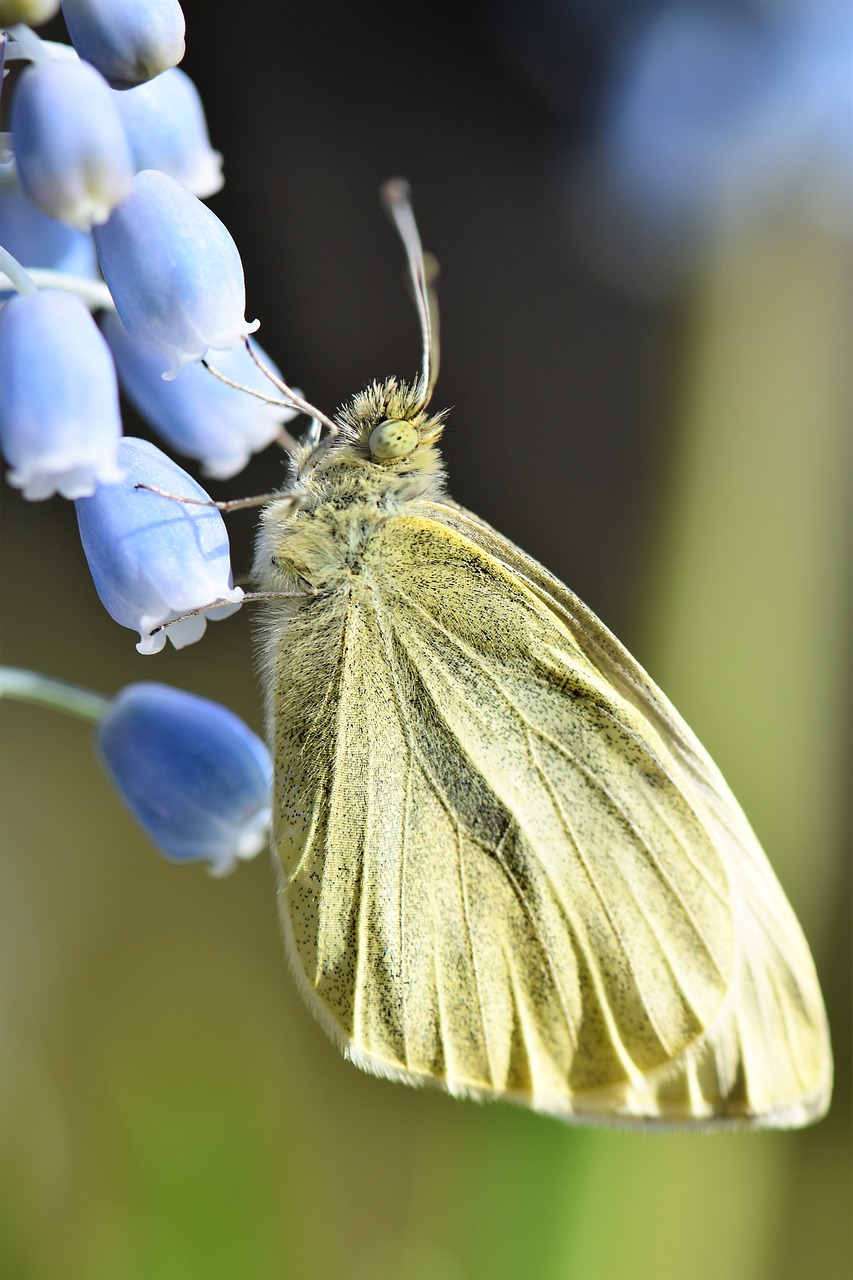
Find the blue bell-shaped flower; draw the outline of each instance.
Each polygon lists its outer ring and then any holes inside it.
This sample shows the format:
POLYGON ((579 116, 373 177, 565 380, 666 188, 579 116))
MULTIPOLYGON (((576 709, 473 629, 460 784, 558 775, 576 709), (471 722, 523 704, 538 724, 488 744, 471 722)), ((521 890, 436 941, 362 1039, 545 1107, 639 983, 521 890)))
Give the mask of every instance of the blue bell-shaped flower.
POLYGON ((100 275, 94 243, 91 235, 85 234, 43 213, 31 201, 24 191, 13 162, 0 165, 0 244, 25 267, 47 268, 86 279, 98 279, 100 275))
POLYGON ((196 641, 204 634, 207 620, 226 617, 238 609, 244 593, 233 585, 228 537, 222 517, 210 501, 202 487, 158 449, 147 441, 126 437, 121 442, 118 460, 127 474, 119 485, 100 485, 92 496, 76 502, 81 539, 97 591, 105 608, 119 624, 139 632, 138 652, 145 654, 160 652, 167 636, 177 649, 196 641), (138 485, 150 485, 172 496, 162 496, 138 485), (196 500, 188 503, 175 500, 182 498, 196 500), (214 610, 206 607, 220 601, 214 610))
POLYGON ((0 448, 13 469, 8 473, 9 484, 22 489, 26 499, 40 500, 56 492, 73 500, 93 493, 97 483, 106 491, 123 477, 117 458, 121 426, 115 368, 108 347, 85 305, 72 294, 53 290, 43 290, 15 296, 0 309, 0 448))
POLYGON ((120 796, 151 839, 169 859, 177 862, 208 861, 213 874, 222 875, 233 869, 237 861, 255 856, 268 842, 272 769, 269 755, 262 741, 231 711, 217 703, 173 687, 145 682, 123 688, 107 709, 95 730, 98 753, 120 796))
POLYGON ((80 57, 93 64, 116 89, 127 88, 144 82, 177 64, 183 58, 185 26, 184 15, 177 0, 62 0, 62 10, 71 40, 80 57))
POLYGON ((20 179, 31 200, 46 214, 85 232, 108 218, 113 208, 129 195, 134 169, 131 152, 112 92, 103 77, 90 65, 75 59, 45 61, 24 71, 14 91, 11 119, 12 139, 20 179))
POLYGON ((223 184, 222 155, 211 147, 204 111, 199 93, 190 77, 178 68, 173 68, 134 89, 114 92, 114 98, 130 144, 136 170, 157 169, 170 175, 195 196, 204 199, 219 191, 223 184))
POLYGON ((205 356, 209 349, 227 349, 239 345, 259 324, 245 320, 245 282, 237 246, 220 220, 173 178, 157 170, 144 170, 134 177, 132 194, 115 209, 108 222, 97 228, 95 237, 102 270, 126 329, 137 342, 164 358, 168 365, 167 377, 174 377, 182 366, 205 356))
MULTIPOLYGON (((112 350, 123 390, 146 421, 175 450, 201 462, 204 473, 220 480, 234 475, 244 468, 252 453, 265 449, 276 437, 282 425, 296 416, 296 411, 277 403, 272 405, 223 382, 199 363, 186 365, 173 381, 162 378, 162 360, 131 339, 117 314, 106 311, 101 320, 102 330, 112 350)), ((276 390, 260 371, 243 346, 217 353, 212 363, 229 380, 265 396, 276 396, 276 390)), ((253 349, 274 374, 279 372, 260 347, 253 343, 253 349)))

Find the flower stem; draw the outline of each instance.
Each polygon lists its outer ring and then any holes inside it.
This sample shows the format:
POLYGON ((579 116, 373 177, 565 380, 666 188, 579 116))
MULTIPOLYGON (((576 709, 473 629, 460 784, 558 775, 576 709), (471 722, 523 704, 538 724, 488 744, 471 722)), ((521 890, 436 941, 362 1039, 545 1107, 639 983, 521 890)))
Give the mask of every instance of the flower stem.
POLYGON ((33 267, 25 269, 7 251, 0 247, 0 292, 9 287, 6 280, 21 293, 32 293, 38 288, 57 289, 75 294, 91 309, 115 309, 115 305, 107 285, 103 282, 84 278, 46 268, 33 267))
MULTIPOLYGON (((38 288, 34 280, 13 255, 0 245, 0 269, 14 289, 21 295, 30 295, 36 293, 38 288)), ((0 290, 4 284, 3 275, 0 275, 0 290)))
POLYGON ((46 706, 91 723, 98 723, 110 703, 110 699, 85 688, 29 670, 0 665, 0 698, 5 697, 32 704, 46 706))
POLYGON ((7 49, 6 54, 7 59, 12 60, 20 58, 27 60, 34 64, 43 63, 50 60, 52 56, 51 47, 54 42, 43 41, 30 27, 19 22, 8 27, 8 34, 14 43, 12 47, 7 49))

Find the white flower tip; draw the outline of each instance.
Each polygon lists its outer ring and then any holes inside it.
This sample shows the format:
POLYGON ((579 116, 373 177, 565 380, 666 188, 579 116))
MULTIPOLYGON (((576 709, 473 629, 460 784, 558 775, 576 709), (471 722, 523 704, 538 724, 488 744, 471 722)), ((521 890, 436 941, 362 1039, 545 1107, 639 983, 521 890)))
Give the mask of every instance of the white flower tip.
POLYGON ((268 847, 272 813, 270 808, 265 808, 254 815, 237 834, 236 844, 231 850, 220 852, 210 863, 207 868, 208 874, 215 878, 222 878, 232 873, 239 862, 251 860, 268 847))
POLYGON ((105 176, 103 182, 98 184, 102 189, 91 187, 84 192, 78 192, 70 199, 61 202, 57 200, 47 212, 56 219, 84 234, 91 234, 95 226, 101 226, 109 220, 115 208, 131 193, 132 188, 129 174, 126 181, 118 183, 111 174, 105 176))
POLYGON ((202 474, 206 477, 218 480, 224 480, 232 478, 244 469, 250 460, 251 454, 247 448, 239 452, 215 457, 209 457, 201 463, 202 474))
POLYGON ((107 218, 97 219, 93 216, 93 212, 89 206, 72 205, 61 208, 57 206, 51 211, 51 215, 68 226, 84 235, 91 234, 96 223, 100 224, 107 218))
POLYGON ((70 500, 91 496, 99 485, 112 485, 121 483, 126 477, 127 472, 117 464, 114 458, 105 458, 93 464, 84 464, 71 468, 63 474, 58 474, 55 478, 56 491, 62 496, 70 500))
MULTIPOLYGON (((237 328, 231 327, 216 334, 209 343, 203 357, 193 357, 197 359, 202 358, 208 359, 211 353, 232 351, 237 348, 243 348, 247 337, 258 329, 260 325, 260 320, 256 319, 250 322, 242 318, 237 328)), ((190 357, 187 362, 194 358, 190 357)))
POLYGON ((233 853, 226 856, 222 856, 215 861, 210 862, 206 867, 207 874, 214 878, 224 878, 231 874, 235 869, 238 861, 238 855, 233 853))
POLYGON ((172 644, 176 649, 181 649, 200 640, 206 631, 207 618, 202 614, 197 614, 173 623, 167 627, 165 633, 172 644))
POLYGON ((137 651, 143 655, 148 655, 157 653, 163 650, 166 640, 166 631, 161 629, 153 634, 149 633, 145 634, 141 634, 140 639, 136 646, 137 651))
POLYGON ((9 469, 6 477, 10 486, 22 490, 22 496, 29 501, 42 501, 57 494, 71 501, 92 496, 99 484, 113 484, 121 482, 125 477, 125 472, 112 461, 106 460, 93 464, 82 464, 55 471, 32 468, 9 469))
POLYGON ((211 150, 196 166, 193 171, 184 178, 184 184, 190 192, 198 198, 204 200, 217 193, 223 188, 225 180, 223 170, 223 157, 221 153, 211 150))
POLYGON ((31 475, 20 470, 10 469, 6 474, 6 479, 10 486, 21 490, 23 498, 29 501, 42 501, 52 496, 55 492, 55 487, 51 480, 42 475, 31 475))
POLYGON ((213 342, 203 351, 173 351, 169 353, 164 353, 170 361, 170 367, 160 375, 164 381, 173 381, 182 369, 190 365, 200 363, 202 359, 207 359, 212 351, 230 350, 243 344, 245 337, 256 329, 260 322, 255 320, 251 325, 247 325, 236 335, 229 335, 228 340, 218 344, 213 342))
POLYGON ((90 233, 94 227, 102 225, 109 220, 115 204, 111 202, 100 201, 96 204, 93 204, 90 209, 90 216, 85 219, 85 222, 75 224, 77 229, 85 233, 90 233))
POLYGON ((240 833, 236 850, 236 857, 241 860, 250 860, 259 854, 269 844, 270 830, 272 818, 272 812, 271 807, 258 812, 240 833))
POLYGON ((244 593, 241 588, 233 588, 221 594, 221 598, 223 602, 208 611, 207 616, 211 621, 218 621, 230 616, 241 609, 244 593))

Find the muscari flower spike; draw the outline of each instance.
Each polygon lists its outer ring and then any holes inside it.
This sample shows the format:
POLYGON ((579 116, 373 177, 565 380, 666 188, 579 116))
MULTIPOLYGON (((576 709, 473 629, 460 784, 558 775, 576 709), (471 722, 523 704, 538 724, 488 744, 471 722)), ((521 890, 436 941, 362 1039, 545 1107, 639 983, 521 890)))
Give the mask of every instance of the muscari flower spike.
POLYGON ((20 179, 31 200, 46 214, 85 232, 107 219, 114 207, 129 195, 134 169, 130 148, 109 86, 96 69, 77 59, 48 60, 25 69, 15 89, 11 117, 12 138, 20 179))
POLYGON ((81 540, 98 594, 105 608, 119 624, 139 632, 138 652, 145 654, 160 652, 167 636, 177 649, 201 639, 208 619, 225 618, 239 608, 244 593, 233 585, 228 537, 222 517, 214 506, 179 502, 180 497, 210 503, 207 493, 184 471, 151 443, 126 436, 120 443, 119 460, 127 475, 119 485, 99 486, 93 495, 76 503, 81 540), (171 496, 162 496, 138 485, 150 485, 171 496), (181 616, 199 608, 206 610, 186 619, 181 616), (215 609, 205 608, 217 601, 222 603, 215 609))
POLYGON ((93 64, 116 89, 128 88, 145 82, 178 63, 184 57, 185 16, 176 0, 62 0, 62 10, 71 40, 80 57, 93 64))
MULTIPOLYGON (((220 480, 233 476, 245 467, 252 453, 264 449, 276 438, 282 425, 294 417, 297 411, 277 403, 271 405, 221 381, 199 363, 187 365, 173 381, 163 380, 161 359, 135 342, 128 334, 119 316, 112 312, 105 312, 100 323, 115 359, 122 388, 141 415, 174 450, 201 462, 204 473, 220 480)), ((213 365, 231 381, 267 397, 273 389, 243 346, 217 353, 213 365)), ((254 342, 253 351, 277 375, 277 368, 254 342)))
POLYGON ((133 339, 168 361, 167 377, 174 377, 182 366, 205 356, 209 349, 222 350, 237 346, 259 325, 245 320, 245 285, 241 261, 234 241, 219 219, 174 179, 153 169, 136 174, 131 195, 117 207, 107 223, 96 229, 95 238, 102 270, 124 325, 133 339))
POLYGON ((96 729, 97 752, 121 798, 163 854, 175 862, 208 861, 213 875, 231 872, 238 860, 253 857, 268 843, 272 766, 265 745, 233 712, 215 702, 169 686, 144 682, 125 687, 107 708, 96 729))
POLYGON ((22 489, 26 499, 39 500, 57 493, 73 500, 93 493, 98 482, 107 490, 122 478, 118 450, 121 426, 115 369, 108 347, 86 307, 76 296, 52 289, 14 296, 0 311, 0 446, 12 469, 8 474, 9 484, 22 489))
POLYGON ((204 199, 218 192, 223 184, 222 155, 211 147, 201 98, 192 80, 179 68, 172 68, 154 79, 133 89, 114 92, 114 98, 128 138, 137 170, 157 169, 170 175, 195 196, 204 199))

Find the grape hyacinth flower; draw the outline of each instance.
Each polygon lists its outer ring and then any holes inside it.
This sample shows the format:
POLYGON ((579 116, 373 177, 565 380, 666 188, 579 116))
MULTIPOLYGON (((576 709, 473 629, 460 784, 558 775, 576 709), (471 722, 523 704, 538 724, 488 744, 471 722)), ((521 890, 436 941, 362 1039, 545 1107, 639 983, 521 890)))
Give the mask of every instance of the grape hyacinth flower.
MULTIPOLYGON (((131 339, 117 314, 106 311, 100 324, 114 356, 122 388, 144 419, 177 451, 201 462, 205 474, 223 480, 243 470, 253 452, 266 448, 277 436, 282 425, 293 418, 297 411, 277 403, 268 403, 224 383, 199 364, 186 365, 174 380, 164 381, 160 359, 131 339)), ((273 389, 243 346, 216 354, 215 368, 230 380, 267 397, 273 389)), ((254 342, 252 348, 263 363, 277 374, 277 368, 254 342)))
POLYGON ((239 608, 244 593, 233 585, 228 537, 220 512, 211 503, 202 487, 158 449, 147 441, 126 437, 120 442, 119 461, 128 474, 119 485, 99 486, 93 495, 77 502, 76 507, 82 543, 98 595, 105 608, 119 624, 139 632, 138 652, 148 654, 161 651, 167 636, 177 649, 201 639, 208 619, 225 618, 239 608), (150 485, 172 496, 162 496, 138 485, 150 485), (204 609, 189 618, 183 614, 204 609), (215 609, 205 608, 219 601, 215 609))
POLYGON ((14 296, 0 311, 0 448, 13 468, 6 478, 30 500, 41 500, 56 492, 73 500, 93 493, 98 482, 108 488, 123 477, 117 458, 121 427, 115 369, 108 347, 85 305, 72 294, 52 290, 43 290, 14 296))
POLYGON ((185 24, 183 12, 176 0, 63 0, 62 10, 71 40, 80 57, 93 64, 116 89, 128 88, 147 81, 181 61, 185 50, 185 24))
POLYGON ((114 99, 128 139, 137 171, 155 169, 167 173, 194 195, 202 199, 217 193, 223 185, 222 155, 211 147, 203 108, 198 91, 191 78, 178 68, 172 68, 154 79, 133 89, 114 92, 114 99))
POLYGON ((93 224, 105 222, 114 207, 129 195, 134 168, 130 149, 112 92, 102 76, 84 61, 63 59, 45 61, 24 71, 14 93, 11 122, 13 143, 20 179, 31 200, 45 213, 82 231, 90 231, 93 224))
POLYGON ((231 711, 214 702, 176 688, 153 683, 139 683, 124 688, 110 704, 95 730, 98 754, 119 795, 151 839, 172 862, 208 861, 212 875, 222 875, 232 870, 238 860, 252 858, 267 844, 272 773, 270 756, 261 740, 231 711))
POLYGON ((126 329, 134 339, 165 359, 169 366, 165 376, 174 377, 182 366, 205 356, 208 350, 237 347, 259 324, 245 321, 245 282, 237 246, 220 220, 174 179, 156 170, 144 170, 134 177, 132 194, 115 209, 108 222, 96 229, 95 236, 102 270, 126 329))
POLYGON ((0 164, 0 244, 26 267, 41 267, 88 279, 99 278, 97 259, 93 238, 41 212, 28 198, 18 178, 14 163, 0 164))

